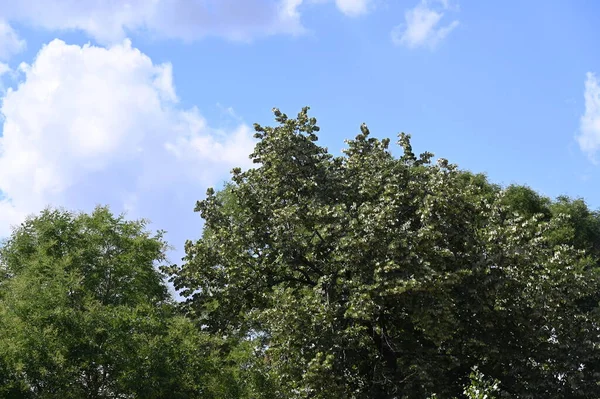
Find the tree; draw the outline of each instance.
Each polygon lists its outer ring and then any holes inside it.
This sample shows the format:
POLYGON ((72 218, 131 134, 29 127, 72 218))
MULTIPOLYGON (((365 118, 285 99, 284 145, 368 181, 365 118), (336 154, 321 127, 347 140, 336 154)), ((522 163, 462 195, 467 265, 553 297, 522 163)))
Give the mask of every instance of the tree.
POLYGON ((0 396, 22 398, 192 398, 228 397, 218 394, 227 388, 225 371, 220 371, 212 353, 217 347, 213 339, 199 332, 191 321, 179 315, 156 266, 165 261, 166 244, 161 233, 153 234, 146 232, 146 221, 129 221, 112 215, 107 208, 99 207, 91 214, 76 214, 61 210, 48 209, 17 227, 0 251, 1 272, 0 289, 0 396))
POLYGON ((283 398, 372 398, 461 397, 474 367, 499 384, 505 397, 597 397, 600 393, 597 382, 598 335, 598 269, 596 252, 586 252, 600 225, 596 216, 566 200, 553 203, 525 188, 515 187, 503 190, 482 176, 462 171, 444 159, 432 163, 433 154, 426 152, 417 157, 413 152, 409 135, 401 134, 398 142, 404 153, 396 158, 389 149, 389 139, 374 139, 365 124, 354 140, 349 140, 342 156, 334 156, 317 144, 319 128, 305 107, 295 120, 275 109, 276 127, 255 126, 257 143, 251 157, 257 167, 244 171, 233 169, 231 181, 220 191, 209 189, 206 197, 195 206, 205 222, 202 238, 186 244, 185 263, 168 269, 175 285, 187 299, 187 311, 205 330, 217 335, 246 337, 262 344, 263 367, 277 386, 271 390, 283 398), (576 218, 563 215, 566 206, 576 218), (581 234, 580 225, 590 227, 581 234))

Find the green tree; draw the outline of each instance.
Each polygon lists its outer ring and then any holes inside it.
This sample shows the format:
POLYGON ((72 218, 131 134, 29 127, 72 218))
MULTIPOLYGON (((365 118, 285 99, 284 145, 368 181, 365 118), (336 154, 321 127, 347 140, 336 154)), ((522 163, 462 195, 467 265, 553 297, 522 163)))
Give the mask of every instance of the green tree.
POLYGON ((274 109, 277 127, 255 126, 258 142, 251 157, 256 166, 246 171, 234 168, 231 181, 219 192, 209 189, 206 197, 195 206, 205 222, 202 238, 186 244, 185 264, 168 269, 175 285, 187 298, 187 311, 210 333, 251 339, 262 344, 260 368, 274 385, 269 392, 281 398, 377 398, 462 397, 474 366, 493 381, 499 381, 505 397, 537 398, 564 397, 597 397, 598 311, 596 296, 599 284, 596 253, 585 252, 598 228, 597 217, 575 212, 575 219, 564 215, 561 206, 576 211, 575 204, 552 203, 523 186, 504 190, 487 182, 484 176, 465 172, 441 158, 433 164, 431 152, 414 155, 408 134, 398 136, 404 154, 396 158, 389 149, 389 140, 374 139, 364 124, 355 140, 349 140, 342 156, 334 156, 317 144, 319 128, 305 107, 295 120, 274 109), (583 237, 578 231, 593 218, 583 237))
POLYGON ((61 398, 152 398, 237 397, 219 394, 231 389, 224 371, 220 370, 213 353, 218 348, 213 339, 199 332, 192 322, 178 314, 161 276, 156 267, 165 261, 166 244, 161 233, 153 234, 146 231, 146 221, 130 221, 112 215, 108 209, 99 207, 91 214, 75 214, 66 211, 49 209, 29 219, 16 229, 0 250, 1 273, 0 288, 0 397, 61 398))

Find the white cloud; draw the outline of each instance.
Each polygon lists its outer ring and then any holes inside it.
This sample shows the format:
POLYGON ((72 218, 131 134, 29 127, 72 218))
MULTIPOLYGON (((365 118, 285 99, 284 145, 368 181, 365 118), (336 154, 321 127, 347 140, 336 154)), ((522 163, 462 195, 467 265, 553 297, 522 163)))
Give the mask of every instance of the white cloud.
POLYGON ((440 22, 449 8, 448 0, 433 1, 421 0, 414 8, 410 9, 405 12, 405 23, 397 26, 391 31, 392 42, 397 45, 405 46, 409 48, 426 47, 433 48, 449 34, 453 30, 460 24, 457 19, 444 26, 440 26, 440 22))
MULTIPOLYGON (((374 0, 307 0, 306 3, 309 4, 321 4, 334 3, 339 11, 345 15, 349 17, 356 17, 368 13, 373 7, 374 0)), ((297 0, 302 3, 304 0, 297 0)))
POLYGON ((0 17, 52 30, 76 29, 84 31, 102 44, 113 44, 122 40, 132 31, 142 31, 161 37, 193 40, 207 36, 220 36, 235 40, 250 40, 258 36, 282 33, 291 34, 303 33, 303 29, 297 8, 303 0, 127 0, 87 0, 83 1, 63 0, 53 0, 51 6, 44 0, 0 0, 0 17))
POLYGON ((42 48, 32 64, 20 66, 25 78, 15 89, 9 89, 2 100, 3 134, 0 141, 0 236, 5 236, 9 225, 20 222, 25 215, 37 212, 47 205, 64 206, 70 209, 90 210, 95 204, 110 204, 115 211, 130 210, 132 217, 149 217, 158 227, 174 231, 173 243, 182 246, 183 240, 199 232, 199 219, 192 212, 195 201, 203 196, 207 185, 218 184, 233 166, 249 166, 247 156, 254 146, 250 128, 241 123, 229 132, 212 128, 196 109, 178 108, 170 64, 157 65, 127 41, 109 48, 69 45, 57 39, 42 48))
POLYGON ((371 0, 335 0, 336 5, 340 11, 346 15, 351 16, 359 16, 357 15, 365 14, 368 10, 371 0))
MULTIPOLYGON (((18 35, 14 30, 6 21, 0 20, 0 60, 5 60, 11 57, 11 56, 20 52, 25 48, 26 44, 25 40, 21 39, 18 35)), ((2 15, 2 11, 0 11, 0 18, 2 15)))
POLYGON ((580 134, 577 138, 581 150, 587 153, 592 157, 600 148, 600 86, 597 78, 594 73, 588 72, 586 78, 584 95, 585 101, 585 111, 580 120, 580 134))
MULTIPOLYGON (((79 1, 67 0, 53 0, 51 6, 44 0, 0 0, 0 18, 50 30, 81 30, 103 45, 119 43, 133 32, 142 32, 156 38, 171 38, 192 41, 208 36, 216 36, 238 41, 249 41, 259 37, 278 34, 302 34, 307 31, 302 24, 300 9, 303 5, 319 3, 334 2, 339 10, 347 16, 357 16, 368 12, 372 0, 83 0, 79 1)), ((0 36, 2 32, 0 24, 0 36)))
POLYGON ((0 77, 5 74, 11 72, 11 70, 9 66, 7 64, 0 62, 0 77))

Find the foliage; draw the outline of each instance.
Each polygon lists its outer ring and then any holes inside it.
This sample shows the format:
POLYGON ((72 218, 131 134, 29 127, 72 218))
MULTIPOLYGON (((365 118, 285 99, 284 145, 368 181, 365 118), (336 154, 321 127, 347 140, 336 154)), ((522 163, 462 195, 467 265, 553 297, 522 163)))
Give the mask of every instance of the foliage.
POLYGON ((120 217, 114 217, 107 208, 98 208, 90 215, 49 209, 23 223, 3 245, 0 256, 3 277, 0 283, 0 397, 45 398, 162 398, 225 397, 217 394, 227 388, 223 375, 211 354, 215 347, 213 339, 199 332, 191 321, 177 314, 156 266, 164 260, 165 243, 161 233, 152 236, 145 229, 146 221, 127 221, 120 217))
POLYGON ((399 134, 400 156, 393 154, 389 140, 374 139, 365 124, 339 157, 318 144, 318 126, 305 107, 294 120, 274 109, 277 127, 255 126, 257 142, 253 155, 254 169, 233 169, 231 180, 219 192, 211 188, 195 208, 206 222, 201 239, 187 242, 183 265, 169 265, 165 258, 166 245, 162 232, 150 233, 146 221, 128 221, 99 206, 91 215, 48 209, 18 226, 0 248, 0 398, 230 398, 234 399, 343 398, 600 398, 600 335, 600 273, 600 213, 590 210, 583 200, 560 197, 553 201, 525 186, 500 187, 487 181, 485 175, 468 172, 428 152, 415 156, 408 134, 399 134), (168 274, 187 301, 175 304, 159 270, 168 274))
POLYGON ((176 287, 187 297, 186 310, 208 332, 257 342, 262 364, 253 364, 272 385, 269 393, 281 398, 359 398, 478 397, 473 391, 465 392, 473 367, 501 385, 503 398, 599 397, 598 378, 598 246, 599 218, 581 201, 561 198, 554 203, 525 187, 513 186, 503 190, 482 176, 463 171, 442 158, 433 164, 431 152, 414 155, 408 134, 398 136, 403 155, 395 157, 389 149, 389 140, 374 139, 365 125, 340 156, 334 156, 317 144, 318 126, 305 107, 295 120, 275 109, 277 127, 255 126, 258 142, 251 157, 257 167, 244 171, 234 168, 231 180, 219 193, 211 189, 196 208, 206 223, 201 240, 187 243, 185 264, 167 268, 176 287))

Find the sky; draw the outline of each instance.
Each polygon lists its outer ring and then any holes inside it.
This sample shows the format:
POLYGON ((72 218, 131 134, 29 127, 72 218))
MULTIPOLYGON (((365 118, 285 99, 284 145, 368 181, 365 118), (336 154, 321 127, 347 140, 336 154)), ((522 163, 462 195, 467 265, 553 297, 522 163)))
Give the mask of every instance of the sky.
POLYGON ((153 229, 164 229, 174 250, 170 260, 179 262, 185 240, 199 238, 203 222, 193 209, 209 186, 221 186, 234 166, 247 167, 254 143, 252 123, 273 124, 273 106, 292 116, 307 104, 320 123, 320 142, 339 155, 344 139, 355 137, 364 121, 374 136, 395 138, 400 131, 412 134, 414 152, 430 151, 466 169, 487 174, 493 183, 525 184, 550 197, 565 195, 584 198, 592 208, 600 208, 600 54, 598 50, 600 3, 592 0, 565 1, 383 0, 0 0, 0 237, 8 236, 12 227, 48 206, 91 212, 96 205, 109 205, 114 212, 151 219, 153 229))

